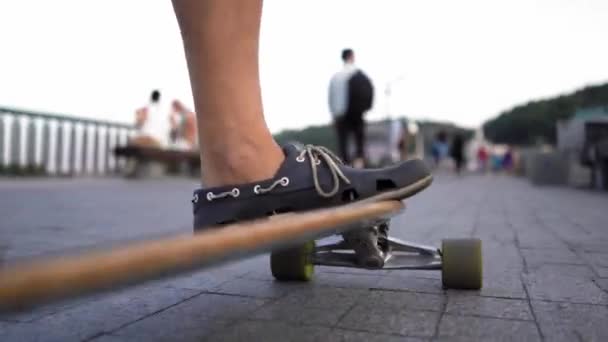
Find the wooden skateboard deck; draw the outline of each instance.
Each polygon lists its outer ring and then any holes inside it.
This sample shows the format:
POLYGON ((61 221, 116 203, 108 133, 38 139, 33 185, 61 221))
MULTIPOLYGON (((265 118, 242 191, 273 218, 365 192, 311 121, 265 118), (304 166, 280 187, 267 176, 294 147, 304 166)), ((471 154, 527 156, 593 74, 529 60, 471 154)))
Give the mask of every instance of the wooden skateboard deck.
POLYGON ((51 260, 39 261, 13 265, 0 270, 0 310, 17 310, 54 299, 71 297, 90 292, 111 289, 115 287, 168 276, 216 264, 223 261, 240 258, 257 253, 267 252, 279 247, 303 242, 334 234, 353 227, 369 220, 391 216, 405 208, 401 201, 388 201, 354 203, 342 206, 298 213, 281 214, 268 219, 263 219, 224 226, 220 229, 207 229, 197 233, 138 243, 105 251, 59 257, 51 260))

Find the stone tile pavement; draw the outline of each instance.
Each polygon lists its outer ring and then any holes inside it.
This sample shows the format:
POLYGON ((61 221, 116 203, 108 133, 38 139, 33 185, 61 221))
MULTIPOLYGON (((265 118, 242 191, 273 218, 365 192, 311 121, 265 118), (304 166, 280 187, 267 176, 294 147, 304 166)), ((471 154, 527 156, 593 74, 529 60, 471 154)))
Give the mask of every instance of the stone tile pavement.
MULTIPOLYGON (((430 188, 409 201, 407 212, 393 221, 390 232, 397 237, 423 243, 438 244, 442 238, 476 236, 483 239, 485 283, 483 290, 468 292, 441 289, 439 273, 429 271, 376 271, 319 267, 314 281, 307 284, 274 282, 269 272, 268 257, 264 255, 174 278, 160 280, 133 287, 45 306, 30 312, 0 316, 0 341, 83 341, 112 342, 142 340, 149 341, 460 341, 608 341, 608 194, 567 188, 533 187, 524 180, 505 176, 455 176, 441 175, 430 188)), ((0 241, 9 245, 5 253, 9 261, 140 239, 190 231, 190 193, 196 184, 190 180, 140 181, 130 182, 118 179, 83 179, 73 180, 0 181, 0 241)))

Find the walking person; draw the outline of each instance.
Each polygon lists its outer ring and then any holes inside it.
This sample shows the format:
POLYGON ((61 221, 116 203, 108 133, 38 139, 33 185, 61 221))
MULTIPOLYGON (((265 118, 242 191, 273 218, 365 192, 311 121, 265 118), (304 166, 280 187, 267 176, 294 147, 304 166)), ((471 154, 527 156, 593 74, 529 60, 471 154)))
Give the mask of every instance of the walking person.
POLYGON ((331 79, 329 87, 329 107, 333 117, 338 143, 340 157, 347 164, 351 164, 356 167, 361 168, 365 165, 365 124, 364 115, 372 107, 373 99, 373 86, 370 80, 364 72, 355 65, 355 57, 353 49, 343 49, 341 56, 344 65, 342 70, 338 71, 331 79), (354 136, 355 144, 355 157, 351 158, 348 147, 348 143, 350 135, 354 136))
POLYGON ((457 133, 452 140, 452 144, 450 148, 450 154, 454 162, 455 168, 455 173, 460 174, 463 168, 465 160, 464 155, 464 139, 461 134, 457 133))

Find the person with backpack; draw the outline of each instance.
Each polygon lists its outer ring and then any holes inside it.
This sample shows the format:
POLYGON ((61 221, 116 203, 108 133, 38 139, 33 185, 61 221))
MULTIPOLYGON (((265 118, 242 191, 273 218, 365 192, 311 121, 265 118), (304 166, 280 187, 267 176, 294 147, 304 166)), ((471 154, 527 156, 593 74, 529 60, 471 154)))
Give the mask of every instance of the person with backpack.
POLYGON ((365 125, 364 114, 372 107, 373 99, 373 86, 370 79, 362 70, 355 66, 355 58, 353 49, 344 49, 341 55, 344 65, 343 69, 334 74, 330 81, 329 90, 329 106, 334 122, 338 143, 339 152, 340 156, 344 162, 360 168, 364 167, 365 161, 365 125), (354 137, 355 141, 355 158, 350 158, 348 147, 348 140, 351 133, 354 137))

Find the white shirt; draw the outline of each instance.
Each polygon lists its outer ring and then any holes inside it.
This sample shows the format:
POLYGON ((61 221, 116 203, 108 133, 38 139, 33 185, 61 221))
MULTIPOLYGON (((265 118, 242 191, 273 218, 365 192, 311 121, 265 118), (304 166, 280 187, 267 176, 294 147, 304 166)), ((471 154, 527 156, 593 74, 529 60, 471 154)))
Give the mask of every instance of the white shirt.
POLYGON ((392 119, 390 125, 390 145, 397 148, 401 137, 403 136, 404 131, 402 122, 398 119, 392 119))
POLYGON ((400 138, 404 135, 404 128, 401 120, 397 119, 393 119, 390 123, 389 144, 389 149, 392 160, 395 162, 399 161, 401 155, 401 151, 399 147, 400 138))
POLYGON ((334 118, 344 115, 347 109, 349 99, 348 98, 348 83, 351 77, 358 69, 353 63, 347 63, 342 70, 338 72, 331 78, 329 88, 329 95, 328 99, 330 112, 334 118))
POLYGON ((140 132, 144 135, 148 135, 157 139, 161 146, 167 146, 168 142, 169 126, 169 112, 167 108, 160 103, 152 103, 145 107, 148 109, 147 118, 140 132))

